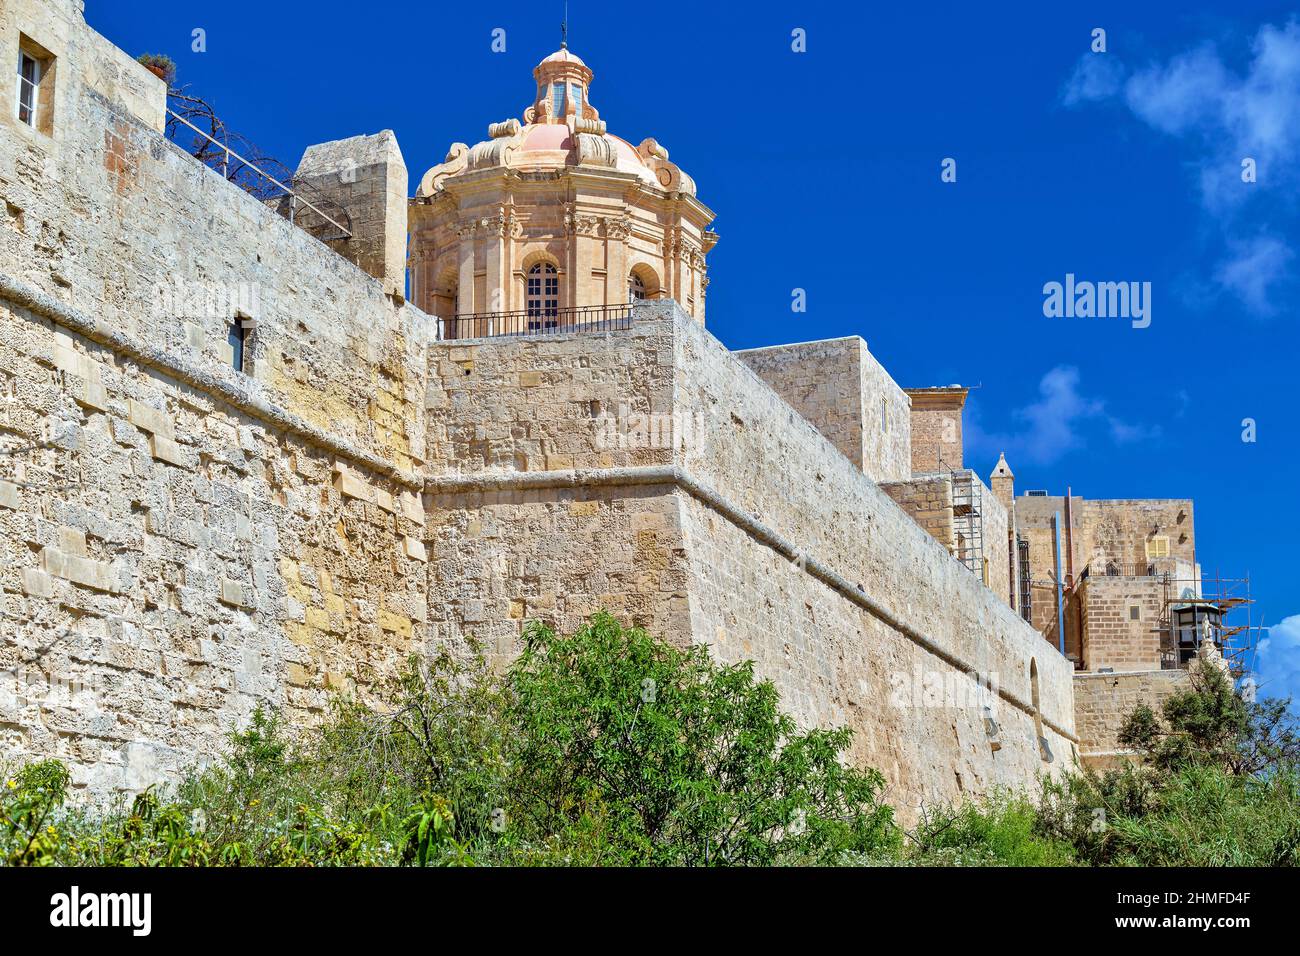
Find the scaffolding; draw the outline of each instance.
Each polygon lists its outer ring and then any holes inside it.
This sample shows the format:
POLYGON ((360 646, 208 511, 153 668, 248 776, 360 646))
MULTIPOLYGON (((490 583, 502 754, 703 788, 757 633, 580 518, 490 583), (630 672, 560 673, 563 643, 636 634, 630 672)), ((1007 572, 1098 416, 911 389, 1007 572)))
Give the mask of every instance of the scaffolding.
POLYGON ((1160 621, 1162 667, 1166 669, 1185 668, 1196 657, 1202 640, 1210 638, 1228 663, 1233 674, 1239 676, 1253 671, 1255 652, 1262 629, 1253 619, 1250 577, 1226 578, 1216 573, 1215 577, 1188 579, 1166 574, 1163 581, 1163 605, 1160 621), (1232 612, 1238 612, 1233 623, 1226 620, 1232 612))
POLYGON ((975 573, 982 576, 985 571, 982 511, 982 486, 972 470, 952 471, 952 507, 954 519, 953 526, 957 559, 975 573))

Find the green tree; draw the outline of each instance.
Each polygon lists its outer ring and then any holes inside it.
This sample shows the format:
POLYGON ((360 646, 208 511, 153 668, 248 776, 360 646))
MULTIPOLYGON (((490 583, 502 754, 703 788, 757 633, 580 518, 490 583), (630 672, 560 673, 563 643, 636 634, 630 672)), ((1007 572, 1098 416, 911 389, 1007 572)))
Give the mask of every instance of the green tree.
POLYGON ((856 771, 844 760, 852 739, 849 729, 799 731, 792 717, 782 712, 774 685, 754 678, 752 663, 719 667, 702 647, 676 648, 602 614, 569 637, 537 624, 526 630, 524 651, 505 679, 516 737, 511 752, 515 816, 522 835, 572 841, 593 851, 599 863, 693 865, 760 865, 783 861, 827 862, 843 851, 875 851, 897 838, 890 809, 879 801, 884 779, 875 771, 856 771))

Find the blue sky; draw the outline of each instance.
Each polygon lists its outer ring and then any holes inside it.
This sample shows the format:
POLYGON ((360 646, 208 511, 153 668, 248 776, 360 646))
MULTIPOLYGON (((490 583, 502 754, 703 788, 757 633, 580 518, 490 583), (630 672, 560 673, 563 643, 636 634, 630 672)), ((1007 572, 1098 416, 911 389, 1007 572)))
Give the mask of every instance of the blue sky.
MULTIPOLYGON (((1265 693, 1300 692, 1300 592, 1289 569, 1300 510, 1294 389, 1299 291, 1300 22, 1293 6, 1280 2, 1043 3, 816 4, 762 2, 673 8, 674 23, 628 5, 571 0, 570 45, 595 71, 591 97, 612 131, 635 143, 653 135, 694 178, 723 238, 710 256, 709 328, 732 349, 860 333, 900 385, 976 384, 967 412, 967 462, 986 476, 1004 448, 1019 486, 1092 497, 1194 497, 1198 555, 1207 574, 1252 575, 1256 617, 1275 627, 1258 660, 1265 693), (1081 280, 1151 282, 1150 327, 1119 319, 1044 317, 1043 286, 1071 273, 1081 280), (956 159, 957 182, 941 182, 943 159, 956 159), (806 290, 807 312, 790 311, 794 289, 806 290), (1106 30, 1106 52, 1092 53, 1094 28, 1106 30), (806 30, 806 53, 791 50, 794 29, 806 30), (1255 160, 1256 182, 1243 183, 1241 161, 1255 160), (1246 418, 1255 420, 1256 442, 1241 440, 1246 418)), ((520 115, 533 96, 532 66, 558 45, 563 3, 431 4, 409 0, 280 2, 264 15, 245 4, 87 0, 88 22, 129 52, 166 52, 179 62, 179 82, 212 102, 229 125, 293 167, 306 145, 386 128, 395 130, 414 183, 454 142, 483 140, 489 123, 520 115), (506 53, 491 52, 493 28, 506 30, 506 53), (207 52, 190 51, 195 28, 205 30, 207 52)))

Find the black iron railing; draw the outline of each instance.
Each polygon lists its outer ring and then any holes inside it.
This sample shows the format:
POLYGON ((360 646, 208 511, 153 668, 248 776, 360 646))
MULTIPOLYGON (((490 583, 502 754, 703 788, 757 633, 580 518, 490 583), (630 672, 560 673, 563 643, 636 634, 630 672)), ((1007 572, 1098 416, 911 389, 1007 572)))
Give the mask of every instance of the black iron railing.
POLYGON ((1123 577, 1164 577, 1168 575, 1168 571, 1162 571, 1153 563, 1145 563, 1135 564, 1116 562, 1107 562, 1087 565, 1079 576, 1080 581, 1092 576, 1123 577))
POLYGON ((443 339, 471 339, 508 336, 513 337, 524 337, 577 332, 604 332, 630 329, 632 325, 632 306, 628 304, 464 314, 438 319, 438 338, 443 339))

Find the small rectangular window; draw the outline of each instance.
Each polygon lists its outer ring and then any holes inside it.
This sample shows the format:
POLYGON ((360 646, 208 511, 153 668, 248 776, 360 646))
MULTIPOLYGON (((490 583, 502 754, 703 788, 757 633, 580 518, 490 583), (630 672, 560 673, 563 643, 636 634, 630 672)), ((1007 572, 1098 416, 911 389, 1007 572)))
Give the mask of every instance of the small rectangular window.
POLYGON ((39 106, 39 88, 42 72, 42 65, 36 58, 24 51, 20 51, 18 66, 17 115, 19 121, 33 128, 38 126, 37 113, 39 106))
POLYGON ((558 118, 563 118, 565 114, 565 83, 554 83, 552 86, 552 99, 553 115, 558 118))
POLYGON ((1167 536, 1158 536, 1150 539, 1147 543, 1147 555, 1148 559, 1160 558, 1169 556, 1169 540, 1167 536))
POLYGON ((882 433, 888 435, 890 430, 889 425, 889 408, 888 399, 882 399, 881 404, 881 421, 882 433))
POLYGON ((237 317, 231 324, 228 331, 228 343, 231 348, 231 359, 233 368, 242 373, 245 336, 245 330, 237 317))
POLYGON ((583 117, 583 91, 581 86, 573 86, 573 99, 575 107, 575 113, 578 118, 583 117))
POLYGON ((1141 609, 1139 605, 1129 605, 1129 619, 1132 621, 1141 621, 1141 609))

